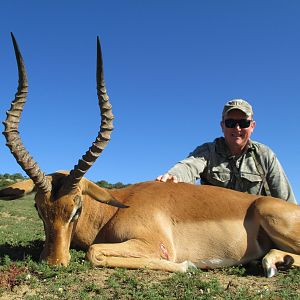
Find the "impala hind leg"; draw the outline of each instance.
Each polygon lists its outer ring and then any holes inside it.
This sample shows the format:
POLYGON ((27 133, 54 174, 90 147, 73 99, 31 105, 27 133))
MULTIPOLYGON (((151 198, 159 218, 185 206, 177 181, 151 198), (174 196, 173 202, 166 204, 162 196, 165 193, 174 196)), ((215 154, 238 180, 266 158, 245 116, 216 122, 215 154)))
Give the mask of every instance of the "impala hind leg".
POLYGON ((279 268, 280 269, 287 269, 291 267, 292 266, 300 267, 300 255, 298 255, 279 250, 275 249, 271 249, 267 255, 263 258, 262 263, 265 273, 266 277, 270 278, 277 274, 279 268))
POLYGON ((149 269, 166 271, 171 272, 186 272, 190 268, 197 268, 192 262, 186 261, 179 263, 161 258, 145 244, 137 240, 130 240, 122 243, 104 244, 95 244, 89 247, 86 257, 94 266, 126 268, 131 269, 149 269))
POLYGON ((264 197, 257 199, 255 204, 260 220, 261 225, 277 248, 281 250, 272 249, 264 258, 262 262, 265 273, 267 277, 273 277, 277 272, 277 268, 288 268, 292 266, 300 267, 300 256, 296 254, 300 254, 300 207, 294 204, 290 203, 270 197, 264 197))

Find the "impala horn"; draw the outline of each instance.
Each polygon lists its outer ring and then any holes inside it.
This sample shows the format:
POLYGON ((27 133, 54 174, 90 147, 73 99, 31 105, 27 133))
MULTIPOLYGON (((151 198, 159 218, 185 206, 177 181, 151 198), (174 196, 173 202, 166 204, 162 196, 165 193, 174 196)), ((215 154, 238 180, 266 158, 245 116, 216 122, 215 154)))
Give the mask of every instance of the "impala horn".
POLYGON ((98 99, 101 115, 101 124, 100 129, 96 138, 92 145, 89 149, 82 157, 70 172, 70 173, 64 186, 64 188, 69 189, 75 189, 81 179, 88 170, 93 164, 100 155, 106 146, 110 139, 111 132, 113 129, 113 120, 112 107, 109 101, 109 98, 107 94, 104 80, 102 56, 100 44, 99 37, 97 37, 97 68, 96 72, 97 84, 97 91, 98 99))
POLYGON ((21 116, 26 99, 27 94, 28 90, 28 84, 26 71, 23 59, 14 35, 11 33, 13 44, 17 62, 18 68, 18 74, 19 78, 18 85, 18 89, 14 99, 11 104, 11 108, 6 112, 7 116, 6 121, 3 122, 5 129, 3 133, 5 137, 7 142, 6 144, 15 158, 18 163, 26 173, 33 181, 37 187, 46 193, 51 191, 51 184, 50 182, 26 149, 22 143, 18 129, 21 116))

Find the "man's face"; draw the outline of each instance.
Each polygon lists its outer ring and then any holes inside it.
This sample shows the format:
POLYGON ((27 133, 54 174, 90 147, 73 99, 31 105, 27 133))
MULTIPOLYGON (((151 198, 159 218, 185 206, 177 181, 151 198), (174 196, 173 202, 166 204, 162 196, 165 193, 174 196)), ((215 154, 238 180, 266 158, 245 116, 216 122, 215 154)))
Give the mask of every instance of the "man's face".
POLYGON ((221 123, 222 131, 223 131, 225 140, 230 150, 234 152, 236 152, 232 150, 238 149, 242 150, 246 145, 248 142, 256 124, 255 125, 255 120, 251 122, 249 127, 245 128, 241 128, 240 124, 236 124, 233 128, 228 128, 225 124, 225 120, 230 120, 228 119, 237 120, 245 119, 247 120, 251 120, 251 117, 247 117, 246 114, 239 110, 232 110, 225 116, 221 123))

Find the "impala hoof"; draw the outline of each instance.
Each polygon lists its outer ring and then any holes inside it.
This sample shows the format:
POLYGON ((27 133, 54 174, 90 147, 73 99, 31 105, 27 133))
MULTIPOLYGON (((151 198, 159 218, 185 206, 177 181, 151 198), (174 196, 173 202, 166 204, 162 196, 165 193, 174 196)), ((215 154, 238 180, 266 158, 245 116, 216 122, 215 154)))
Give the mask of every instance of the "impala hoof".
POLYGON ((276 267, 272 267, 264 269, 265 275, 267 278, 270 278, 276 275, 278 272, 276 267))
POLYGON ((262 265, 264 270, 265 277, 270 278, 274 276, 278 273, 277 269, 275 265, 270 258, 269 259, 267 255, 266 257, 264 257, 262 261, 262 265))
POLYGON ((182 263, 184 270, 184 272, 187 272, 189 270, 193 270, 198 268, 196 266, 193 262, 189 261, 185 261, 182 263))

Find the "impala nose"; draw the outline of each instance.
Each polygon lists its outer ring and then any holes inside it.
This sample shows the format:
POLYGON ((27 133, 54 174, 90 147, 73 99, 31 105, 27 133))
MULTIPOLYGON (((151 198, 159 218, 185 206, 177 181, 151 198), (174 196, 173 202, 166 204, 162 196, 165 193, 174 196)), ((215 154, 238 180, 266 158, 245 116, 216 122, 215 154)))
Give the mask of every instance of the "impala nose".
POLYGON ((54 256, 50 256, 46 257, 41 255, 40 260, 41 261, 43 261, 50 265, 57 266, 68 266, 69 263, 71 258, 71 256, 69 253, 61 257, 54 256))

